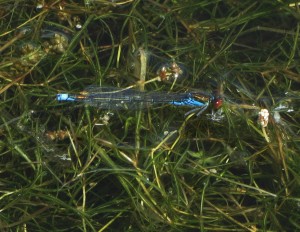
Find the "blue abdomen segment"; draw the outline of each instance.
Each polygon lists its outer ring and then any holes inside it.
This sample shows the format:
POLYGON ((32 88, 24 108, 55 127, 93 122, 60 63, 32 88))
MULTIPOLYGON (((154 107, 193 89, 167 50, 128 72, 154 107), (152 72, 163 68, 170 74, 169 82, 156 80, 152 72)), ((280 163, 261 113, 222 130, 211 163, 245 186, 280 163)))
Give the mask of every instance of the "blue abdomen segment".
POLYGON ((200 101, 196 100, 192 98, 188 98, 186 99, 185 99, 181 101, 171 101, 170 104, 177 106, 181 106, 196 107, 201 107, 207 104, 200 101))
POLYGON ((69 94, 64 93, 62 94, 58 94, 56 95, 56 99, 59 101, 75 101, 76 99, 75 97, 69 94))
POLYGON ((177 106, 198 107, 208 106, 206 105, 208 105, 211 98, 210 96, 197 93, 187 93, 185 97, 184 95, 181 99, 170 101, 170 104, 177 106))

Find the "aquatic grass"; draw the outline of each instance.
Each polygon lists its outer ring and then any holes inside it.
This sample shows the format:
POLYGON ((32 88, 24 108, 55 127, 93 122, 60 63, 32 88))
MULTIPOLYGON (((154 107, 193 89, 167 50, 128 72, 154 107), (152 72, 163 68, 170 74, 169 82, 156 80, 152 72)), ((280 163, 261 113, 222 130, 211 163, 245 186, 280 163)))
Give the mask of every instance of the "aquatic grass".
POLYGON ((195 1, 102 1, 88 0, 77 3, 70 1, 46 1, 42 9, 35 9, 37 1, 1 1, 0 48, 1 53, 0 70, 0 155, 1 163, 0 228, 5 231, 27 230, 68 231, 154 231, 163 229, 170 231, 282 231, 297 230, 299 226, 299 136, 298 13, 298 4, 275 1, 195 1), (146 91, 160 90, 182 92, 192 88, 220 94, 225 100, 220 112, 211 107, 199 117, 183 115, 190 109, 163 106, 134 111, 109 111, 81 105, 59 103, 54 99, 57 93, 67 91, 77 94, 90 84, 119 87, 135 86, 146 91), (185 79, 168 82, 158 82, 156 70, 160 62, 174 61, 184 65, 188 74, 185 79), (258 112, 266 107, 271 115, 267 127, 262 128, 258 122, 258 112), (276 111, 280 105, 287 108, 276 111), (220 115, 211 114, 212 109, 220 115))

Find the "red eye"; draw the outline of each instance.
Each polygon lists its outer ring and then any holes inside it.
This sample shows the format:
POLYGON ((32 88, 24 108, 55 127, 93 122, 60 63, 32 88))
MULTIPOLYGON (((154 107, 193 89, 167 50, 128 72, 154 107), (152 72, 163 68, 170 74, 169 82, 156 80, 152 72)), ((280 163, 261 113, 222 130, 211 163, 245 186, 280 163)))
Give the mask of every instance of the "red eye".
POLYGON ((219 109, 221 106, 222 108, 223 100, 224 99, 218 98, 213 102, 213 106, 215 109, 219 109))

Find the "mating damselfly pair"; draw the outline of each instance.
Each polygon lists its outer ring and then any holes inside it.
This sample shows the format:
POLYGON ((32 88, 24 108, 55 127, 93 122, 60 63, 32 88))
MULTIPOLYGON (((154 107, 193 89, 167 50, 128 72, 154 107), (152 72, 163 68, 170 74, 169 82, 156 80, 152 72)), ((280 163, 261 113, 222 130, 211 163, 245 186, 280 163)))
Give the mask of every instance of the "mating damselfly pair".
POLYGON ((149 107, 155 104, 166 104, 176 106, 183 106, 193 108, 193 109, 189 111, 184 115, 188 115, 195 112, 198 117, 203 111, 205 111, 210 104, 213 104, 213 108, 220 108, 222 101, 222 99, 206 93, 196 91, 192 92, 179 93, 157 92, 145 92, 132 89, 124 89, 112 87, 107 87, 89 86, 83 91, 78 94, 74 94, 64 93, 57 94, 56 98, 58 101, 62 101, 81 102, 85 104, 103 109, 137 109, 142 108, 149 107))

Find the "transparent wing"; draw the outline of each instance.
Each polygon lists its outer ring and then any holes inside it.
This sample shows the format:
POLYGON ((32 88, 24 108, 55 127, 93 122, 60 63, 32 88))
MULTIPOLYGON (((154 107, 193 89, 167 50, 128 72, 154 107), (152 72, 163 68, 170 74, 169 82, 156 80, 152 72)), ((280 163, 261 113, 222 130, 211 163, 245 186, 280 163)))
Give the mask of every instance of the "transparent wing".
POLYGON ((137 90, 131 89, 122 89, 106 87, 92 87, 85 90, 86 92, 86 98, 83 100, 88 104, 97 107, 105 109, 131 109, 144 108, 150 106, 154 104, 171 104, 174 102, 182 102, 189 98, 189 93, 176 93, 154 92, 142 92, 137 90))
POLYGON ((177 93, 157 92, 144 92, 133 89, 123 89, 119 88, 105 87, 89 86, 83 91, 78 95, 66 94, 58 94, 56 99, 63 101, 72 101, 83 102, 89 105, 104 109, 131 109, 144 108, 150 106, 154 104, 166 104, 178 106, 185 106, 195 108, 206 108, 209 104, 213 97, 204 93, 198 92, 177 93))

